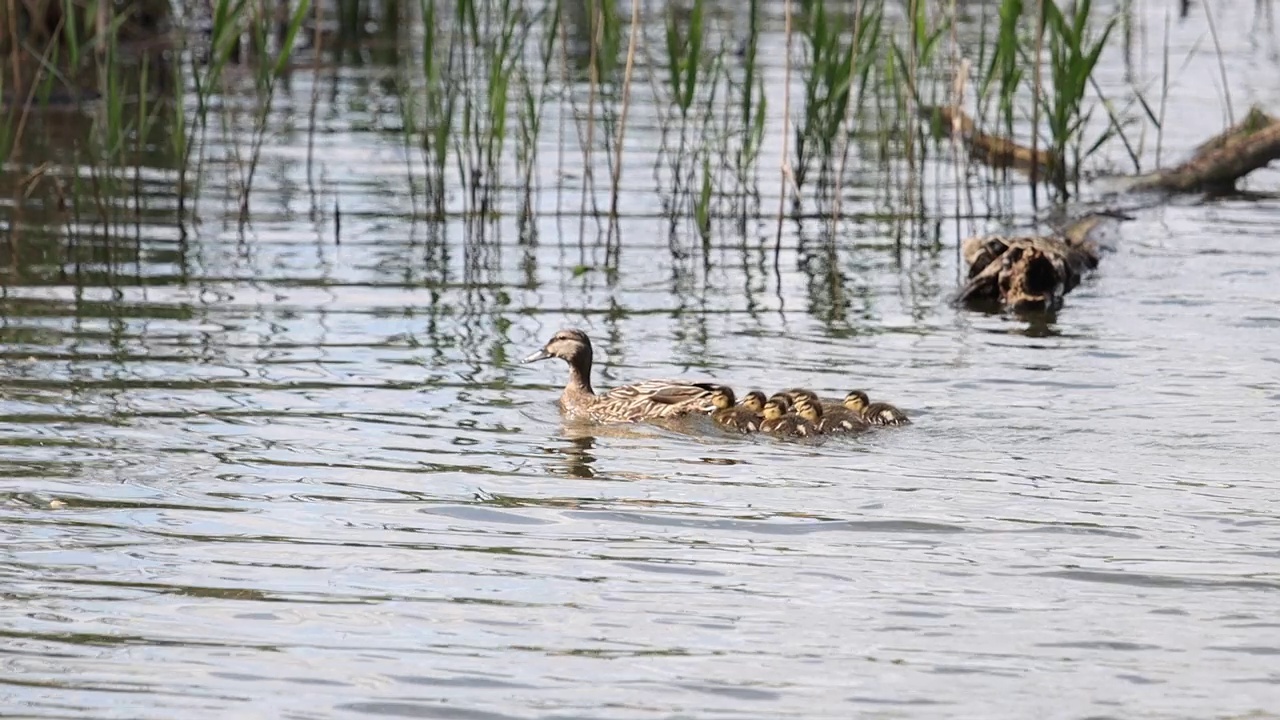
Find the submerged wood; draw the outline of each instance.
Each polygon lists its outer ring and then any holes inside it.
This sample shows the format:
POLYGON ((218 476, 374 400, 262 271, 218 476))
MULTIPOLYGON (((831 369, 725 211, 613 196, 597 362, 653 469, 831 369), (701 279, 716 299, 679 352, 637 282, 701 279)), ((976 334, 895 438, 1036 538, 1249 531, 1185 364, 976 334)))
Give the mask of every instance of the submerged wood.
POLYGON ((1170 192, 1225 192, 1233 190, 1238 179, 1280 158, 1280 119, 1274 118, 1255 105, 1244 120, 1202 144, 1189 160, 1175 167, 1135 178, 1128 190, 1133 191, 1152 190, 1170 192))
MULTIPOLYGON (((1201 144, 1191 158, 1178 166, 1150 174, 1131 177, 1126 191, 1198 192, 1203 191, 1222 192, 1232 190, 1238 179, 1280 158, 1280 120, 1254 105, 1244 120, 1201 144)), ((1034 166, 1041 177, 1052 177, 1056 163, 1050 152, 1024 146, 1011 139, 982 132, 971 117, 961 109, 953 106, 933 106, 921 108, 921 115, 936 120, 936 127, 946 135, 963 141, 973 159, 995 168, 1013 168, 1029 174, 1034 166)))
POLYGON ((970 268, 968 281, 959 293, 958 301, 972 304, 995 303, 1016 311, 1054 310, 1061 306, 1063 296, 1077 285, 1088 271, 1097 267, 1099 254, 1097 244, 1089 239, 1089 233, 1104 219, 1103 215, 1093 215, 1075 223, 1060 234, 1048 235, 1010 236, 991 235, 967 238, 962 245, 962 254, 970 268))
MULTIPOLYGON (((1098 262, 1098 248, 1088 235, 1106 215, 1092 215, 1059 233, 1011 237, 996 235, 967 238, 962 244, 962 253, 969 268, 968 281, 958 294, 958 301, 971 304, 994 303, 1016 311, 1052 310, 1061 306, 1064 297, 1098 262)), ((1232 191, 1238 179, 1280 158, 1280 120, 1254 106, 1244 120, 1201 144, 1190 159, 1175 167, 1145 175, 1130 177, 1125 192, 1151 191, 1169 193, 1232 191)), ((1027 172, 1052 172, 1054 166, 1049 154, 1029 149, 1011 140, 980 132, 971 117, 955 107, 924 108, 929 117, 936 118, 942 131, 965 142, 972 158, 996 168, 1010 167, 1027 172)))
POLYGON ((920 116, 934 121, 945 136, 955 137, 963 142, 972 158, 991 167, 999 169, 1011 168, 1029 174, 1035 167, 1038 177, 1051 177, 1055 164, 1052 154, 1042 149, 1033 150, 1011 139, 980 131, 974 120, 961 109, 951 106, 926 106, 921 109, 920 116))

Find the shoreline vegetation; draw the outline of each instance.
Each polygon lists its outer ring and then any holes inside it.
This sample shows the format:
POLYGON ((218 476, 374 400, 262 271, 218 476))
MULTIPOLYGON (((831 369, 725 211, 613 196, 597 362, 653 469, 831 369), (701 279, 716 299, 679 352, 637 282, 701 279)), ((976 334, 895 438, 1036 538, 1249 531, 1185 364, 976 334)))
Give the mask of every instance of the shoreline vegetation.
MULTIPOLYGON (((1105 12, 1090 0, 1000 0, 972 3, 911 0, 748 0, 744 2, 605 0, 185 0, 178 6, 166 0, 0 0, 0 192, 14 207, 4 246, 16 254, 32 203, 45 209, 31 220, 64 228, 70 243, 81 227, 97 227, 104 237, 126 237, 146 201, 137 191, 141 169, 162 169, 173 182, 181 232, 201 222, 200 187, 210 164, 205 149, 211 132, 233 128, 231 154, 238 221, 251 224, 253 187, 264 147, 272 141, 271 109, 296 76, 353 64, 380 68, 394 97, 412 212, 428 222, 464 219, 468 241, 483 241, 498 218, 517 218, 522 243, 536 241, 536 216, 548 212, 535 168, 555 162, 557 177, 580 176, 576 198, 555 187, 555 213, 577 216, 580 237, 594 231, 616 252, 622 188, 651 181, 669 225, 673 253, 682 235, 708 242, 716 230, 748 235, 748 225, 772 220, 775 256, 787 221, 819 220, 832 244, 846 225, 849 178, 869 164, 890 174, 883 201, 899 242, 913 244, 911 226, 931 214, 983 222, 957 195, 948 208, 928 196, 937 174, 946 173, 970 193, 996 193, 1025 184, 1034 207, 1070 218, 1103 151, 1126 158, 1123 193, 1228 192, 1240 177, 1280 156, 1280 123, 1258 107, 1174 168, 1161 166, 1169 67, 1167 28, 1162 73, 1121 97, 1106 97, 1093 74, 1108 48, 1131 62, 1134 4, 1124 0, 1105 12), (635 158, 635 123, 660 136, 658 150, 635 158), (560 149, 553 157, 544 147, 553 135, 560 149)), ((1052 310, 1098 259, 1086 235, 1103 215, 1092 213, 1049 234, 980 235, 958 243, 971 273, 957 300, 1020 310, 1052 310)), ((314 135, 319 91, 290 100, 314 135)), ((340 197, 332 213, 336 234, 340 223, 340 197)), ((308 176, 317 159, 308 140, 308 176)))

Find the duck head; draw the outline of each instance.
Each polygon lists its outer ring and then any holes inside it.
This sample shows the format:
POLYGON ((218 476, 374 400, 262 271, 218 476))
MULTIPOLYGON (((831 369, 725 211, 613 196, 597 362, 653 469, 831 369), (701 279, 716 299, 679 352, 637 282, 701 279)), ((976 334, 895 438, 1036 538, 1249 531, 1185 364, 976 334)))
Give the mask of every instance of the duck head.
POLYGON ((735 404, 735 396, 733 390, 725 386, 720 386, 713 390, 710 400, 713 406, 718 409, 727 409, 731 407, 735 404))
POLYGON ((585 333, 576 329, 564 329, 557 332, 540 350, 533 353, 523 359, 521 363, 529 363, 554 358, 559 358, 564 360, 572 366, 578 367, 584 364, 589 367, 592 356, 592 347, 590 341, 585 333))
POLYGON ((820 402, 817 394, 810 390, 799 388, 793 388, 780 393, 784 395, 794 404, 802 398, 808 399, 812 403, 817 404, 820 402))
POLYGON ((821 406, 812 402, 806 397, 802 396, 795 402, 795 410, 798 415, 811 423, 816 424, 820 423, 822 419, 822 413, 821 406))
POLYGON ((865 392, 859 390, 855 390, 848 393, 845 397, 843 403, 848 408, 856 412, 861 413, 869 404, 869 398, 865 392))
POLYGON ((751 391, 743 398, 740 404, 744 408, 756 413, 760 413, 766 401, 764 394, 759 391, 751 391))
POLYGON ((521 363, 529 363, 554 358, 559 358, 565 361, 570 367, 569 379, 565 389, 567 393, 582 395, 594 395, 590 379, 593 352, 590 341, 585 333, 576 329, 564 329, 557 332, 542 349, 524 358, 521 363))
POLYGON ((762 411, 763 417, 768 420, 775 420, 782 417, 785 413, 783 404, 774 399, 771 399, 764 404, 762 411))

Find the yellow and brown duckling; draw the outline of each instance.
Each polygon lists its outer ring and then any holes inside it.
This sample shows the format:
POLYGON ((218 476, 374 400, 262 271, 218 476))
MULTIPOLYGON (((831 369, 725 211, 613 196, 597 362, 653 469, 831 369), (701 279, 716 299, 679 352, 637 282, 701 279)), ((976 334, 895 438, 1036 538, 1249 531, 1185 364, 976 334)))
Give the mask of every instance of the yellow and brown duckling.
MULTIPOLYGON (((805 414, 787 412, 783 403, 774 397, 767 402, 762 411, 763 420, 760 425, 760 431, 773 434, 800 437, 807 437, 819 434, 817 427, 810 419, 816 407, 805 400, 800 402, 805 414)), ((820 409, 818 417, 820 423, 820 409)))
POLYGON ((785 403, 785 399, 780 400, 776 397, 770 397, 762 408, 762 422, 760 428, 761 432, 785 432, 793 427, 792 419, 786 415, 788 409, 785 403))
POLYGON ((607 423, 672 418, 694 413, 707 413, 712 410, 711 397, 719 384, 661 380, 653 380, 616 388, 602 394, 595 394, 590 381, 593 352, 589 338, 582 330, 564 329, 556 333, 542 349, 524 358, 522 362, 527 363, 553 358, 563 359, 570 367, 569 379, 559 399, 559 405, 563 414, 571 419, 607 423))
POLYGON ((792 408, 793 402, 790 396, 784 392, 778 392, 768 397, 768 402, 776 402, 781 408, 783 414, 790 412, 792 408))
POLYGON ((760 428, 761 416, 750 407, 756 403, 756 395, 763 406, 763 395, 759 393, 749 393, 744 399, 742 403, 735 404, 735 395, 731 389, 721 385, 712 392, 711 401, 715 409, 711 414, 711 418, 718 424, 727 429, 742 433, 755 432, 760 428))
POLYGON ((791 388, 791 389, 780 391, 779 395, 783 395, 787 397, 791 404, 795 404, 801 397, 806 398, 812 403, 819 405, 821 404, 819 396, 814 392, 810 390, 802 388, 791 388))
POLYGON ((763 411, 763 407, 767 400, 763 393, 759 391, 749 391, 739 403, 739 406, 751 411, 758 415, 763 411))
POLYGON ((848 392, 845 398, 844 405, 851 410, 859 414, 868 423, 876 425, 903 425, 911 423, 908 417, 900 410, 891 404, 878 402, 872 403, 866 393, 859 390, 848 392))
POLYGON ((804 398, 821 410, 821 419, 818 425, 818 429, 821 433, 828 434, 852 432, 864 430, 869 427, 869 423, 864 419, 861 413, 853 410, 840 403, 832 401, 824 401, 813 391, 802 388, 792 388, 781 392, 795 404, 800 398, 804 398))
POLYGON ((870 424, 864 417, 861 412, 852 409, 843 404, 827 402, 822 404, 823 416, 820 428, 822 432, 830 434, 841 433, 859 432, 868 429, 870 424))
POLYGON ((859 413, 835 402, 825 402, 822 406, 822 424, 820 428, 825 433, 857 433, 870 427, 870 423, 859 413))
POLYGON ((793 406, 793 412, 808 426, 803 429, 807 435, 821 434, 821 428, 824 417, 823 409, 820 402, 816 400, 817 395, 810 395, 801 395, 796 400, 793 406), (811 396, 816 399, 810 399, 811 396))

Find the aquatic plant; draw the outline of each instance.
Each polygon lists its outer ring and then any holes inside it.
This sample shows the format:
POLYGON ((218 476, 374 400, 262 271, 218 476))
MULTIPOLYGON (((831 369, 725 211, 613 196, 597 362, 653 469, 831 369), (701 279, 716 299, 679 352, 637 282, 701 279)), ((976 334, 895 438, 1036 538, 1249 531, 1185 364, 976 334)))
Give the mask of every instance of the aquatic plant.
POLYGON ((1080 162, 1096 151, 1106 139, 1105 134, 1087 148, 1083 146, 1084 131, 1094 109, 1084 107, 1084 99, 1096 64, 1115 23, 1115 18, 1110 18, 1096 35, 1091 31, 1093 0, 1079 0, 1070 15, 1063 13, 1055 0, 1041 0, 1043 14, 1041 32, 1046 36, 1051 88, 1038 92, 1037 103, 1044 113, 1049 135, 1052 162, 1048 180, 1064 199, 1069 196, 1069 182, 1078 184, 1080 162))
POLYGON ((520 53, 519 89, 520 101, 517 113, 518 139, 516 146, 516 169, 521 179, 522 195, 521 222, 523 227, 532 227, 534 187, 534 172, 538 156, 538 146, 541 135, 543 115, 552 79, 551 66, 562 21, 562 0, 549 0, 538 15, 542 26, 536 46, 536 66, 531 70, 529 53, 520 53))
POLYGON ((801 0, 802 17, 801 30, 809 54, 804 84, 804 102, 802 120, 795 132, 795 158, 792 169, 797 188, 802 188, 816 158, 821 177, 829 175, 833 167, 838 142, 849 118, 851 97, 864 85, 865 76, 876 54, 880 28, 881 6, 858 4, 851 19, 827 10, 826 0, 801 0))
POLYGON ((695 0, 686 12, 673 4, 667 6, 664 18, 666 56, 665 60, 668 102, 677 115, 678 144, 672 149, 663 145, 660 151, 667 156, 673 178, 677 186, 687 182, 683 169, 685 160, 689 154, 689 136, 693 104, 697 94, 703 64, 705 0, 695 0))
MULTIPOLYGON (((959 96, 971 59, 956 38, 957 11, 950 4, 905 0, 902 14, 879 0, 787 0, 782 116, 767 93, 763 67, 764 2, 751 0, 733 15, 704 0, 648 7, 638 0, 461 0, 457 3, 344 0, 326 8, 305 0, 276 11, 248 0, 212 0, 207 39, 195 37, 172 65, 147 59, 125 71, 118 18, 102 26, 82 0, 57 0, 64 8, 59 40, 22 56, 33 82, 17 85, 8 71, 0 71, 0 88, 25 95, 31 104, 9 102, 0 118, 0 159, 22 151, 32 112, 72 82, 67 67, 89 68, 102 101, 89 143, 78 146, 83 184, 69 184, 105 198, 92 204, 112 212, 108 197, 128 189, 126 173, 111 168, 132 162, 135 186, 140 155, 157 142, 167 149, 175 182, 180 225, 186 228, 201 190, 211 136, 231 150, 230 178, 239 217, 249 222, 254 179, 271 132, 272 109, 290 73, 307 70, 294 60, 300 33, 314 21, 313 71, 330 62, 388 63, 393 67, 407 175, 416 210, 421 192, 431 222, 440 222, 461 203, 464 216, 492 221, 508 210, 499 201, 511 198, 525 239, 536 225, 539 149, 551 131, 560 142, 557 193, 581 191, 580 222, 617 219, 628 165, 656 119, 634 104, 654 103, 658 132, 653 182, 676 239, 682 221, 706 243, 718 219, 735 219, 744 235, 747 219, 759 217, 759 160, 767 141, 781 145, 780 207, 802 218, 801 197, 837 231, 844 183, 868 163, 891 178, 876 193, 903 194, 920 215, 927 145, 918 139, 917 108, 959 96), (133 91, 137 70, 150 79, 176 70, 181 76, 159 95, 133 91), (610 176, 606 209, 593 174, 607 166, 610 176), (557 127, 544 122, 551 101, 567 106, 557 127), (582 163, 565 159, 564 147, 577 142, 582 163), (950 30, 951 57, 940 51, 950 30), (230 91, 251 88, 250 102, 230 91), (370 43, 390 43, 395 49, 372 50, 370 43)), ((1032 147, 1046 147, 1054 160, 1032 171, 1064 200, 1082 162, 1116 137, 1136 161, 1140 155, 1123 132, 1132 119, 1101 97, 1092 76, 1113 24, 1084 1, 1068 11, 1060 0, 1000 0, 978 34, 976 123, 998 122, 1011 137, 1016 123, 1031 120, 1032 147), (1099 135, 1090 122, 1103 110, 1109 125, 1099 135)), ((1147 123, 1159 126, 1157 112, 1140 96, 1147 123)))
POLYGON ((1023 0, 1001 0, 998 10, 998 27, 990 60, 978 85, 980 102, 994 97, 997 101, 997 111, 1006 135, 1012 136, 1014 128, 1015 98, 1024 80, 1023 55, 1023 44, 1018 32, 1018 24, 1024 13, 1023 0))
POLYGON ((275 97, 277 83, 288 71, 292 58, 293 50, 301 24, 310 9, 310 0, 297 0, 297 4, 281 34, 274 58, 268 53, 270 22, 261 20, 252 23, 250 36, 254 41, 254 47, 263 60, 253 64, 255 89, 258 96, 258 104, 255 114, 248 161, 240 164, 241 174, 239 204, 241 222, 247 222, 249 212, 249 204, 254 178, 259 162, 267 128, 267 124, 275 97))

